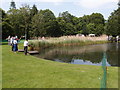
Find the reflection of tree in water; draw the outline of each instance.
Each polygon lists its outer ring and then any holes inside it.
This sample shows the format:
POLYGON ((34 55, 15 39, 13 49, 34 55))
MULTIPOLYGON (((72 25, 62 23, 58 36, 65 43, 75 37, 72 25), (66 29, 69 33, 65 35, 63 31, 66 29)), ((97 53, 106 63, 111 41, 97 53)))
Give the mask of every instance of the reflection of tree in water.
POLYGON ((102 55, 102 52, 101 54, 97 52, 98 53, 86 53, 74 54, 70 55, 66 53, 60 54, 59 53, 59 57, 57 54, 57 56, 54 54, 55 55, 51 57, 57 58, 65 62, 70 62, 75 59, 82 59, 83 61, 87 61, 85 60, 92 62, 93 63, 97 63, 101 62, 102 57, 101 59, 102 55))
POLYGON ((109 43, 108 46, 108 48, 106 52, 107 56, 107 60, 110 65, 111 63, 111 66, 118 66, 118 53, 120 52, 119 45, 120 47, 120 43, 109 43))
POLYGON ((82 52, 84 51, 80 52, 82 51, 78 49, 76 50, 71 50, 71 48, 69 52, 69 49, 64 49, 58 48, 60 49, 56 48, 58 49, 46 50, 48 51, 42 51, 42 53, 40 53, 40 57, 46 59, 53 60, 58 59, 64 62, 68 63, 72 61, 74 59, 83 59, 83 61, 86 61, 87 60, 93 63, 97 63, 101 62, 102 52, 90 52, 92 53, 82 52))
POLYGON ((108 63, 112 65, 113 66, 118 66, 118 52, 108 50, 106 53, 107 53, 107 59, 108 63))
POLYGON ((93 63, 100 63, 103 57, 103 52, 105 52, 105 50, 108 58, 108 63, 112 65, 113 66, 119 65, 118 64, 118 51, 116 51, 116 48, 119 48, 115 46, 117 45, 115 44, 102 44, 100 45, 92 45, 80 47, 78 46, 60 47, 49 49, 45 49, 40 52, 40 55, 36 56, 38 57, 51 60, 61 60, 63 62, 69 63, 73 60, 78 59, 82 59, 84 61, 89 61, 93 63))

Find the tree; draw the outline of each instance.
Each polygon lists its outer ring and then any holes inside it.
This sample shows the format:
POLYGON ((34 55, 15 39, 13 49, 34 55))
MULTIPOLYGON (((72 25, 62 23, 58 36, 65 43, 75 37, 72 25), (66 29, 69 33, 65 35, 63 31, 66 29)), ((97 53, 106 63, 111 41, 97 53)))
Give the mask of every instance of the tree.
POLYGON ((16 5, 14 1, 12 0, 10 5, 10 9, 16 9, 16 5))
MULTIPOLYGON (((44 28, 46 31, 46 36, 56 36, 55 33, 58 32, 59 34, 59 28, 58 24, 56 20, 56 18, 54 14, 51 10, 47 9, 40 12, 42 13, 44 17, 43 16, 44 20, 45 24, 44 22, 44 28), (58 27, 58 28, 57 29, 57 27, 58 27)), ((58 34, 57 33, 57 35, 58 35, 58 34)))
POLYGON ((81 30, 82 34, 87 35, 91 33, 97 34, 95 35, 97 36, 102 35, 104 32, 104 23, 105 21, 103 15, 99 13, 93 13, 90 15, 84 15, 81 20, 81 24, 79 25, 82 25, 82 32, 81 30))
MULTIPOLYGON (((82 22, 85 22, 83 23, 89 24, 90 22, 90 15, 84 15, 82 18, 82 22)), ((92 22, 91 21, 91 23, 92 23, 92 22)))
POLYGON ((4 10, 3 11, 0 7, 0 27, 2 27, 2 39, 6 39, 9 35, 12 35, 13 31, 12 30, 12 26, 10 24, 9 19, 7 15, 4 10))
POLYGON ((103 26, 105 21, 103 15, 99 13, 92 13, 90 16, 90 23, 99 24, 103 24, 103 26))
POLYGON ((13 28, 12 27, 13 31, 14 36, 17 35, 19 37, 24 36, 25 34, 26 38, 29 38, 29 34, 31 21, 30 13, 30 9, 28 5, 25 5, 23 6, 19 9, 11 9, 7 12, 9 20, 10 20, 10 24, 11 24, 13 28))
POLYGON ((32 33, 37 37, 42 36, 40 37, 45 36, 59 36, 60 32, 59 26, 57 20, 56 22, 56 18, 53 13, 53 12, 48 9, 44 10, 40 10, 40 12, 33 17, 32 21, 33 31, 30 32, 32 33))
POLYGON ((23 32, 21 28, 22 20, 23 19, 20 13, 20 10, 16 9, 10 9, 7 13, 11 26, 12 26, 13 36, 17 35, 19 38, 23 33, 23 32))
POLYGON ((88 24, 87 25, 87 29, 88 33, 92 33, 93 34, 94 33, 95 34, 96 29, 95 31, 96 27, 94 23, 90 23, 88 24))
POLYGON ((30 31, 31 35, 31 37, 35 37, 36 35, 36 37, 43 36, 47 33, 46 32, 44 29, 44 21, 43 16, 39 11, 39 13, 35 15, 32 19, 32 29, 34 29, 30 31))
POLYGON ((111 13, 111 15, 108 19, 107 23, 106 24, 106 33, 107 35, 111 35, 115 37, 118 35, 120 35, 120 6, 118 9, 111 13))
POLYGON ((77 18, 69 13, 67 10, 66 12, 64 12, 58 15, 60 16, 57 18, 58 23, 59 21, 60 28, 64 36, 65 35, 73 35, 77 34, 78 31, 77 30, 75 25, 79 24, 78 23, 77 18), (76 23, 76 21, 77 21, 77 22, 76 23))
POLYGON ((22 27, 24 30, 25 39, 31 38, 30 37, 29 32, 31 28, 31 19, 30 12, 31 14, 29 5, 25 5, 21 7, 20 10, 21 17, 23 18, 22 21, 22 27))
POLYGON ((96 25, 96 31, 95 32, 96 36, 100 36, 100 35, 104 34, 104 25, 103 24, 100 24, 96 25))
POLYGON ((30 9, 31 14, 30 12, 31 16, 32 17, 39 12, 38 11, 38 10, 35 4, 34 4, 31 10, 30 9))
POLYGON ((66 11, 62 13, 60 17, 62 17, 63 21, 64 20, 68 23, 72 23, 73 19, 74 16, 72 15, 67 11, 66 11))

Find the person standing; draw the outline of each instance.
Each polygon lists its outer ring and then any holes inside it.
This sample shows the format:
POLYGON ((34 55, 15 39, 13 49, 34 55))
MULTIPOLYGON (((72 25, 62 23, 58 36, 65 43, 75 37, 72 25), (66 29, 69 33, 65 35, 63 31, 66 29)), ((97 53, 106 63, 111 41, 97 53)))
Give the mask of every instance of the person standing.
POLYGON ((119 36, 116 36, 116 40, 118 43, 119 39, 119 36))
POLYGON ((14 52, 18 51, 18 43, 16 37, 13 41, 13 50, 14 52))
POLYGON ((12 47, 12 52, 13 50, 13 46, 14 48, 13 44, 13 40, 14 40, 12 36, 10 39, 10 43, 12 47))
POLYGON ((24 42, 24 54, 27 55, 28 49, 28 42, 27 38, 24 42))
POLYGON ((9 35, 7 39, 8 41, 8 45, 10 45, 10 37, 9 35))

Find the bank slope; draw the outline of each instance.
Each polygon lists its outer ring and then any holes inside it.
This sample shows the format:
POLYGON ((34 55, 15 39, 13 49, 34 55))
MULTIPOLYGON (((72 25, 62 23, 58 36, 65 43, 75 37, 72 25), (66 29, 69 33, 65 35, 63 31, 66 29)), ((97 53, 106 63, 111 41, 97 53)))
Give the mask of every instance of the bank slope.
MULTIPOLYGON (((80 65, 76 65, 64 63, 57 62, 41 59, 28 55, 26 56, 22 53, 15 53, 11 51, 11 47, 7 45, 3 45, 2 48, 2 84, 3 88, 100 88, 100 85, 103 74, 103 71, 101 66, 80 65)), ((108 67, 107 82, 107 87, 110 88, 117 88, 118 86, 118 68, 116 67, 108 67)))

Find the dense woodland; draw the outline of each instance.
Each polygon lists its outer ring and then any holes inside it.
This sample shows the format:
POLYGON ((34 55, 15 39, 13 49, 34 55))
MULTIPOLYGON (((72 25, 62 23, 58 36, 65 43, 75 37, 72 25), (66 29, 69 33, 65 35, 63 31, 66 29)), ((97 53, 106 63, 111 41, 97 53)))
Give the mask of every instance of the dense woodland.
MULTIPOLYGON (((43 10, 38 10, 36 5, 34 5, 31 7, 28 5, 21 6, 21 8, 17 9, 14 1, 12 1, 10 5, 10 9, 6 12, 2 9, 0 9, 0 18, 1 20, 0 25, 2 28, 2 39, 4 39, 8 37, 9 35, 12 36, 17 35, 20 39, 20 37, 25 35, 26 32, 27 38, 36 37, 43 37, 41 36, 50 37, 57 37, 65 35, 69 35, 84 34, 85 36, 92 33, 93 34, 94 34, 97 36, 104 34, 115 36, 120 35, 120 7, 118 7, 118 9, 112 12, 108 19, 106 21, 101 13, 93 13, 90 15, 85 15, 82 17, 77 17, 72 15, 67 11, 61 13, 60 12, 58 17, 55 17, 54 13, 50 10, 49 9, 43 10)), ((118 5, 120 6, 119 3, 118 5)))

